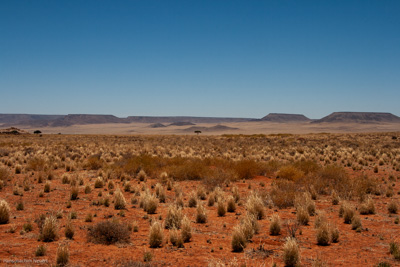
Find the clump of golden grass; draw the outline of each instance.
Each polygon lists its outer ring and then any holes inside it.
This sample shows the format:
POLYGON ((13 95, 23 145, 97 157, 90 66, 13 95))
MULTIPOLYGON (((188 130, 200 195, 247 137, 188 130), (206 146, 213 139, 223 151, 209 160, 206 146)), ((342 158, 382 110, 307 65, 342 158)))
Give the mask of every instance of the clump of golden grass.
POLYGON ((199 203, 197 206, 196 212, 197 210, 196 217, 196 222, 199 223, 206 223, 207 221, 207 214, 205 209, 203 205, 201 204, 203 203, 199 203))
POLYGON ((181 236, 184 243, 185 241, 185 243, 190 241, 192 237, 192 230, 191 225, 189 220, 185 215, 182 220, 181 231, 181 236))
POLYGON ((329 224, 325 222, 321 224, 320 224, 316 232, 317 244, 322 246, 326 246, 330 244, 331 239, 330 232, 330 226, 328 225, 329 224))
POLYGON ((271 235, 275 236, 280 234, 281 228, 281 222, 280 218, 278 214, 274 214, 271 219, 270 225, 269 228, 270 235, 271 235))
POLYGON ((65 237, 69 239, 73 239, 74 233, 75 233, 74 228, 70 219, 68 219, 65 227, 65 237))
POLYGON ((170 229, 169 232, 170 241, 172 245, 177 247, 179 248, 183 247, 183 242, 184 244, 182 237, 179 233, 178 229, 174 228, 170 229))
POLYGON ((241 228, 247 240, 251 240, 254 235, 259 233, 260 229, 260 226, 255 215, 254 215, 247 213, 243 219, 241 221, 241 228))
POLYGON ((78 193, 79 191, 77 186, 73 186, 71 189, 70 196, 70 200, 76 200, 78 197, 78 193))
POLYGON ((223 200, 219 200, 217 204, 217 210, 218 216, 222 217, 225 216, 226 212, 226 206, 223 200))
POLYGON ((292 237, 288 237, 284 245, 283 250, 283 260, 285 264, 285 266, 297 266, 300 262, 300 250, 298 245, 296 239, 292 237))
POLYGON ((41 225, 40 234, 40 240, 44 241, 45 242, 51 242, 55 240, 58 236, 58 229, 57 220, 55 216, 50 216, 46 217, 42 226, 41 225))
POLYGON ((188 205, 190 207, 196 207, 197 205, 197 198, 196 194, 192 192, 189 196, 188 205))
POLYGON ((69 262, 69 249, 67 245, 65 244, 60 244, 58 248, 57 249, 56 262, 56 266, 67 266, 69 262))
POLYGON ((242 252, 247 245, 247 239, 241 226, 236 226, 233 231, 232 235, 232 239, 231 243, 232 249, 234 252, 242 252))
POLYGON ((96 180, 94 186, 96 188, 102 188, 104 186, 104 182, 102 177, 99 176, 96 180))
POLYGON ((44 187, 44 191, 45 193, 49 193, 51 188, 50 182, 47 181, 44 187))
POLYGON ((232 196, 231 195, 228 199, 227 204, 227 212, 228 212, 232 213, 236 211, 236 205, 235 198, 232 196))
POLYGON ((319 210, 315 213, 317 214, 315 218, 314 224, 314 228, 319 228, 322 224, 327 223, 326 213, 322 210, 319 210))
POLYGON ((47 251, 47 248, 43 245, 39 245, 36 250, 35 252, 35 256, 40 257, 45 255, 47 251))
POLYGON ((331 198, 332 205, 338 205, 340 201, 340 198, 334 189, 333 191, 332 189, 331 198))
POLYGON ((250 195, 246 203, 246 209, 249 214, 253 215, 259 220, 263 219, 265 216, 265 211, 264 204, 261 198, 255 193, 254 193, 250 195))
POLYGON ((344 220, 344 223, 349 224, 350 224, 355 214, 355 212, 354 207, 347 203, 343 203, 345 204, 342 204, 341 209, 339 211, 339 216, 341 212, 344 220))
POLYGON ((181 228, 182 220, 183 217, 182 210, 181 208, 176 206, 177 205, 170 205, 166 216, 164 224, 166 229, 170 229, 175 228, 179 229, 181 228))
POLYGON ((123 194, 118 187, 116 191, 114 194, 114 208, 117 210, 125 209, 126 207, 126 202, 125 198, 123 194))
POLYGON ((150 228, 149 239, 149 244, 151 248, 157 248, 162 246, 164 238, 163 228, 160 222, 157 221, 153 223, 150 228))
POLYGON ((388 212, 391 214, 396 214, 398 210, 398 206, 395 200, 393 198, 388 205, 388 212))
POLYGON ((297 220, 300 225, 308 225, 309 221, 309 214, 305 207, 304 206, 300 206, 297 208, 296 215, 297 220))
POLYGON ((9 222, 10 218, 10 208, 8 204, 5 200, 0 200, 0 224, 7 224, 9 222))
POLYGON ((362 224, 361 219, 359 215, 354 215, 351 220, 352 228, 352 230, 361 231, 362 229, 362 224))
POLYGON ((373 199, 370 196, 360 205, 359 210, 360 214, 365 215, 371 214, 375 214, 375 207, 373 199))

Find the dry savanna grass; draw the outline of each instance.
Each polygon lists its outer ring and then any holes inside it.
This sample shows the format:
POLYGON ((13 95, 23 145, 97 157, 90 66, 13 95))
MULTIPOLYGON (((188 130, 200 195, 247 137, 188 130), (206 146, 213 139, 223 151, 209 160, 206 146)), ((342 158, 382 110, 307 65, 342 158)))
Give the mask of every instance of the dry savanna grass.
POLYGON ((372 266, 398 266, 400 255, 398 246, 400 191, 400 133, 326 134, 299 135, 285 134, 263 135, 183 136, 151 135, 116 136, 112 135, 0 135, 0 258, 25 258, 29 256, 46 260, 50 265, 67 266, 211 266, 297 266, 325 266, 328 262, 333 266, 362 266, 367 262, 372 266))

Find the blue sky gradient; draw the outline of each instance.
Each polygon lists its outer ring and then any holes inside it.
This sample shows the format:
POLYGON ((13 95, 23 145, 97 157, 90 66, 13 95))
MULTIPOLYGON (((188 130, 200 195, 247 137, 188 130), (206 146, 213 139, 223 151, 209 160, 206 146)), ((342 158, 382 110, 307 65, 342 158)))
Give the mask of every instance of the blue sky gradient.
POLYGON ((222 1, 218 0, 146 1, 44 1, 23 1, 3 0, 0 4, 0 113, 68 114, 72 113, 111 114, 122 117, 130 115, 251 117, 259 118, 271 112, 300 113, 312 118, 320 118, 334 111, 369 111, 390 112, 400 116, 400 1, 339 0, 335 1, 222 1))

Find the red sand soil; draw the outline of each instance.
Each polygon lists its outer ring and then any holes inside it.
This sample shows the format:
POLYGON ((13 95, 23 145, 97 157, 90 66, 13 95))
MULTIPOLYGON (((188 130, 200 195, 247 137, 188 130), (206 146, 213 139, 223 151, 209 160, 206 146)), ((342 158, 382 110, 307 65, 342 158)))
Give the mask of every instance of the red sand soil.
MULTIPOLYGON (((79 199, 71 202, 72 208, 66 208, 70 193, 70 185, 61 184, 61 178, 51 181, 52 190, 41 198, 37 196, 43 191, 44 183, 31 182, 34 188, 23 193, 24 210, 18 212, 15 207, 21 197, 12 194, 12 186, 6 186, 0 193, 0 197, 7 200, 11 208, 11 219, 9 224, 0 225, 0 264, 13 266, 47 266, 55 263, 56 251, 59 243, 67 242, 69 246, 71 266, 112 266, 130 259, 134 261, 143 262, 143 254, 150 251, 153 255, 152 265, 161 266, 204 266, 211 262, 221 261, 227 264, 236 262, 240 266, 269 266, 274 262, 283 267, 282 248, 288 231, 284 226, 280 236, 269 236, 269 219, 272 214, 278 213, 283 221, 296 218, 294 208, 284 209, 266 208, 267 215, 265 219, 260 220, 261 230, 247 246, 244 252, 234 253, 231 248, 231 235, 234 227, 245 213, 244 205, 239 206, 235 213, 228 213, 223 217, 218 217, 216 207, 209 208, 205 202, 208 213, 208 220, 206 224, 195 224, 196 208, 185 207, 183 211, 192 221, 193 234, 192 241, 184 244, 184 248, 173 247, 168 241, 160 248, 150 249, 148 241, 150 223, 145 217, 146 213, 139 206, 130 204, 132 193, 123 192, 128 203, 124 218, 117 214, 121 211, 115 210, 113 204, 108 207, 91 205, 93 200, 99 200, 98 192, 108 193, 106 188, 94 189, 88 194, 84 194, 84 187, 79 186, 79 199), (112 216, 117 217, 122 222, 131 222, 135 220, 139 221, 139 232, 131 232, 131 240, 129 244, 106 245, 94 244, 87 241, 87 227, 112 216), (38 240, 39 230, 34 221, 40 214, 62 210, 63 218, 59 220, 59 239, 53 242, 45 243, 38 240), (75 231, 74 240, 67 240, 64 235, 64 231, 67 215, 72 211, 77 212, 77 219, 73 220, 75 231), (47 254, 42 257, 35 257, 36 248, 41 244, 46 244, 47 254), (23 224, 31 220, 34 227, 32 232, 20 234, 23 224), (85 218, 88 213, 95 215, 92 222, 85 222, 85 218), (12 225, 16 226, 15 234, 7 232, 12 225), (11 261, 18 262, 14 265, 11 261)), ((389 244, 392 239, 399 241, 400 225, 394 223, 395 217, 388 214, 387 205, 390 199, 385 196, 373 196, 377 213, 373 215, 361 215, 363 228, 361 233, 351 230, 351 225, 343 223, 343 219, 338 216, 339 205, 332 206, 330 196, 320 196, 316 201, 317 208, 325 211, 329 220, 337 225, 340 231, 339 242, 326 246, 317 246, 314 225, 315 217, 311 217, 310 225, 302 227, 297 237, 300 245, 303 266, 310 266, 318 256, 331 266, 373 266, 380 262, 387 261, 393 266, 400 266, 400 262, 393 259, 389 252, 389 244)), ((274 178, 258 176, 253 179, 236 183, 244 200, 251 190, 269 188, 274 178)), ((167 191, 167 204, 160 202, 156 214, 148 216, 156 219, 160 217, 165 218, 169 203, 173 202, 175 195, 174 191, 167 191)), ((196 190, 200 182, 180 182, 186 205, 190 191, 196 190)), ((82 171, 81 175, 93 187, 96 176, 96 171, 82 171)), ((400 182, 396 179, 393 198, 399 200, 400 182)), ((369 174, 381 177, 387 177, 389 173, 393 174, 392 170, 369 174)), ((16 177, 22 182, 27 174, 17 174, 16 177)), ((155 184, 156 180, 149 179, 145 182, 149 185, 155 184)), ((230 193, 231 186, 222 189, 230 193)), ((136 186, 138 181, 131 181, 131 185, 136 186)), ((169 230, 164 230, 166 240, 169 230)), ((349 169, 352 175, 358 174, 349 169)), ((37 174, 30 177, 32 181, 37 174)), ((394 173, 396 178, 400 173, 394 173)), ((354 202, 355 207, 359 203, 354 202)), ((63 174, 57 173, 59 177, 63 174)))

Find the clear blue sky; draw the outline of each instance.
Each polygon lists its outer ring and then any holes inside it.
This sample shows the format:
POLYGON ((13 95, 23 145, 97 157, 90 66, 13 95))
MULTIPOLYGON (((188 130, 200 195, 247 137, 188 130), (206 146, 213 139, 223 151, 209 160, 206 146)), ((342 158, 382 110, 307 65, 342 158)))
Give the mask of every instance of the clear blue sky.
POLYGON ((335 111, 383 111, 400 115, 400 1, 370 0, 265 1, 203 0, 88 1, 0 0, 0 113, 68 114, 72 113, 111 114, 122 117, 129 115, 164 115, 251 117, 259 118, 271 112, 300 113, 312 118, 319 118, 335 111))

